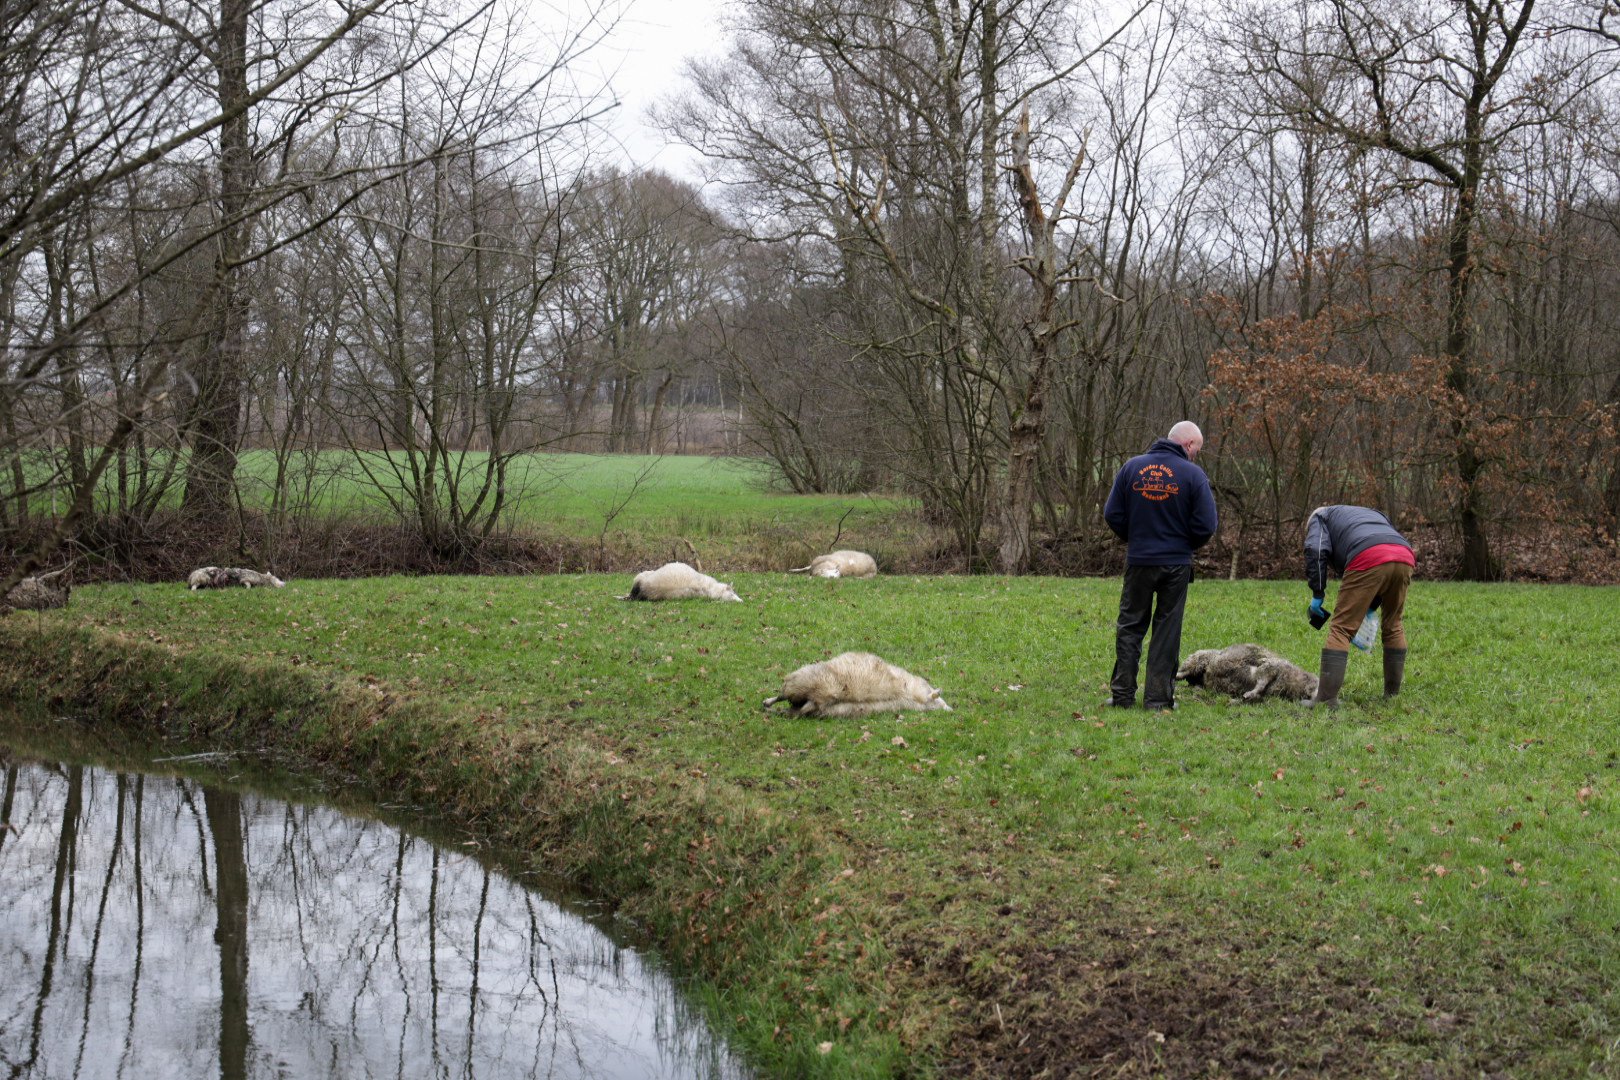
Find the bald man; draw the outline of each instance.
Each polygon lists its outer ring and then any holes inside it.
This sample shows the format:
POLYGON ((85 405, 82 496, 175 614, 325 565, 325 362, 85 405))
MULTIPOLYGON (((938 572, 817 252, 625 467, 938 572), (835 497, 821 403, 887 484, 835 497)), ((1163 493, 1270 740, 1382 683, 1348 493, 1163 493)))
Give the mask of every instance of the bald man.
POLYGON ((1198 425, 1185 420, 1173 425, 1166 437, 1155 441, 1144 453, 1127 461, 1118 473, 1104 508, 1105 522, 1127 546, 1127 559, 1116 636, 1116 657, 1107 704, 1117 707, 1134 707, 1142 642, 1151 627, 1144 705, 1149 711, 1175 708, 1175 673, 1178 667, 1181 629, 1194 552, 1208 542, 1218 527, 1217 509, 1207 476, 1193 461, 1205 443, 1198 425))

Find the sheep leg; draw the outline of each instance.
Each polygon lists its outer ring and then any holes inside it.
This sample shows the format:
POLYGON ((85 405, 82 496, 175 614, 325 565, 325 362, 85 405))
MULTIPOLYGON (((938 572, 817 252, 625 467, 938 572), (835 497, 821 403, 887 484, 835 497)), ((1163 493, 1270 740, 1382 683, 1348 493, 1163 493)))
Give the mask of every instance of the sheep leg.
POLYGON ((1274 681, 1277 673, 1273 666, 1262 666, 1256 670, 1256 679, 1254 687, 1243 696, 1244 700, 1252 702, 1260 700, 1264 695, 1266 691, 1274 681))

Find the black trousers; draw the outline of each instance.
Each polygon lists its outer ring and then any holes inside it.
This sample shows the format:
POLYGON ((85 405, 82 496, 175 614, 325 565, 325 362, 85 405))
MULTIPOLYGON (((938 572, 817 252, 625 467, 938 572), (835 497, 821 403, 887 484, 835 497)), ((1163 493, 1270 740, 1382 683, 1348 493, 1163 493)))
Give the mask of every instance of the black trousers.
POLYGON ((1142 642, 1151 625, 1151 640, 1148 652, 1144 706, 1150 709, 1173 707, 1175 698, 1175 674, 1178 668, 1181 633, 1187 593, 1193 572, 1190 565, 1154 566, 1126 566, 1116 633, 1116 660, 1110 684, 1112 700, 1117 707, 1134 705, 1142 642))

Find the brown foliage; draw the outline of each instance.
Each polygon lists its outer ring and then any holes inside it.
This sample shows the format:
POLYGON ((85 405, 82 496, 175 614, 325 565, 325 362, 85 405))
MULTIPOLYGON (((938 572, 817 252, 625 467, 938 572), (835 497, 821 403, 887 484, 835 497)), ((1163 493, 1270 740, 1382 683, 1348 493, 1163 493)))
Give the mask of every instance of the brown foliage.
POLYGON ((1358 339, 1377 313, 1328 307, 1309 319, 1289 314, 1245 323, 1233 302, 1219 297, 1207 305, 1227 344, 1210 355, 1205 392, 1217 437, 1211 472, 1223 499, 1223 550, 1236 553, 1243 575, 1273 576, 1277 559, 1292 567, 1303 520, 1316 505, 1349 502, 1380 507, 1408 534, 1423 534, 1434 550, 1420 564, 1436 577, 1460 572, 1456 527, 1461 479, 1453 446, 1459 424, 1480 451, 1477 484, 1486 532, 1507 576, 1522 579, 1572 581, 1614 580, 1613 521, 1607 518, 1602 496, 1604 451, 1614 440, 1614 409, 1586 399, 1551 408, 1534 380, 1485 375, 1467 401, 1446 384, 1446 358, 1414 354, 1399 362, 1376 362, 1358 339))

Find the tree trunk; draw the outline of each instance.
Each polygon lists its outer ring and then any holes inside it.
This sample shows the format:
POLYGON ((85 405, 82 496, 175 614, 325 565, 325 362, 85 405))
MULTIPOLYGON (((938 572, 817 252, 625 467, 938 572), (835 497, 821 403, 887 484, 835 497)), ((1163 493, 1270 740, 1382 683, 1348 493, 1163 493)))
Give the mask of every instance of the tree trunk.
MULTIPOLYGON (((1454 442, 1458 486, 1457 517, 1462 548, 1458 575, 1462 580, 1489 581, 1500 577, 1499 568, 1492 556, 1484 529, 1484 508, 1479 483, 1484 466, 1466 415, 1474 389, 1470 300, 1474 262, 1471 243, 1482 167, 1472 151, 1465 160, 1456 209, 1451 225, 1448 258, 1448 301, 1445 354, 1447 359, 1446 386, 1455 395, 1451 429, 1454 442)), ((1481 121, 1471 113, 1467 119, 1471 129, 1481 121)), ((1475 130, 1470 141, 1471 152, 1479 137, 1475 130)))
POLYGON ((1032 346, 1029 375, 1009 432, 1006 493, 1002 508, 1001 534, 996 563, 1001 574, 1024 574, 1030 569, 1032 554, 1031 527, 1036 471, 1046 429, 1045 401, 1059 328, 1053 324, 1059 276, 1056 261, 1055 226, 1084 156, 1077 155, 1050 216, 1043 207, 1031 168, 1029 114, 1026 106, 1012 140, 1014 160, 1013 176, 1031 248, 1023 263, 1034 288, 1034 311, 1025 326, 1032 346))
MULTIPOLYGON (((1611 534, 1620 540, 1620 432, 1611 442, 1611 451, 1608 475, 1604 491, 1604 517, 1611 534)), ((1620 377, 1617 377, 1609 393, 1609 404, 1611 408, 1620 407, 1620 377)))
POLYGON ((1001 532, 997 561, 999 572, 1014 575, 1028 573, 1032 558, 1031 525, 1036 471, 1045 431, 1045 399, 1050 342, 1043 342, 1040 330, 1032 328, 1031 333, 1040 352, 1036 357, 1023 402, 1010 430, 1006 490, 1002 511, 1001 532))
POLYGON ((221 0, 214 55, 219 107, 231 117, 219 130, 219 215, 216 226, 212 329, 195 370, 197 386, 183 510, 201 520, 219 521, 231 508, 239 445, 246 341, 250 299, 242 279, 251 230, 248 209, 254 174, 248 109, 247 44, 251 0, 221 0))
POLYGON ((213 842, 216 913, 215 941, 218 948, 220 978, 219 1055, 221 1080, 241 1080, 246 1077, 250 1041, 248 983, 249 952, 248 943, 249 880, 247 871, 241 794, 207 787, 204 791, 204 810, 213 842))
POLYGON ((608 449, 616 453, 632 451, 635 428, 636 403, 640 390, 640 375, 631 369, 628 364, 621 364, 620 374, 612 381, 613 393, 612 410, 610 415, 608 449))
POLYGON ((674 370, 668 370, 656 390, 647 426, 643 452, 647 454, 662 453, 664 449, 664 443, 659 434, 664 409, 668 392, 675 378, 674 370))

